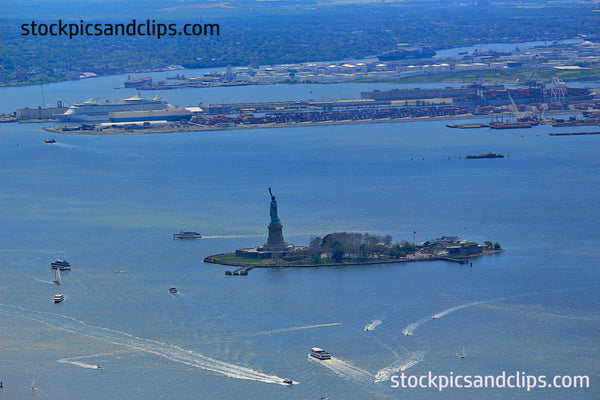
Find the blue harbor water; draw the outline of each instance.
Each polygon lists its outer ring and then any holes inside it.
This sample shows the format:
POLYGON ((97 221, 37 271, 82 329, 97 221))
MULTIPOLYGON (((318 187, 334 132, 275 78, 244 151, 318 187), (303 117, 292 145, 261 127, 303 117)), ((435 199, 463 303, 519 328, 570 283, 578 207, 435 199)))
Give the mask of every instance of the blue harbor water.
MULTIPOLYGON (((1 398, 14 399, 265 399, 401 399, 529 399, 550 398, 597 399, 600 395, 600 237, 600 135, 552 137, 550 125, 510 131, 448 129, 444 120, 415 122, 122 136, 53 135, 39 129, 45 124, 4 124, 0 126, 1 187, 0 354, 1 398), (347 230, 393 236, 394 240, 424 241, 448 234, 479 242, 498 241, 507 252, 473 259, 471 266, 445 262, 348 267, 253 269, 246 278, 223 275, 231 268, 201 263, 206 256, 265 243, 269 219, 269 185, 276 196, 285 240, 305 246, 312 236, 347 230), (497 375, 506 374, 590 376, 590 389, 453 389, 392 388, 390 378, 403 372, 408 375, 497 375), (54 286, 50 261, 67 258, 74 269, 63 273, 61 287, 54 286), (332 361, 320 362, 306 356, 313 345, 332 352, 332 361), (181 230, 199 231, 204 238, 190 241, 172 240, 172 234, 181 230), (506 155, 504 159, 466 160, 465 155, 492 151, 506 155), (64 292, 65 302, 53 305, 52 297, 64 292), (284 386, 282 378, 292 378, 297 384, 284 386), (168 294, 169 286, 177 286, 179 294, 168 294), (464 346, 466 358, 456 357, 464 346)), ((295 85, 160 92, 174 105, 235 101, 354 97, 375 85, 295 85)), ((44 86, 46 99, 68 98, 70 103, 91 97, 124 98, 134 91, 113 88, 122 85, 123 76, 44 86)), ((3 112, 38 102, 39 88, 0 88, 3 112)))

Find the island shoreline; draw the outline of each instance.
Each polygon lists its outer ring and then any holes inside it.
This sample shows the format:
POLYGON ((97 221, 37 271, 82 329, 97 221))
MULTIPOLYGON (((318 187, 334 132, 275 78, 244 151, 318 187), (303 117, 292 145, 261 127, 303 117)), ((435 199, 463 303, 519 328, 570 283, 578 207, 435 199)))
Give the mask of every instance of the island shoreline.
POLYGON ((273 263, 242 263, 220 260, 215 257, 229 255, 233 255, 236 253, 222 253, 208 256, 203 261, 204 263, 228 266, 239 267, 234 271, 226 271, 226 275, 247 275, 247 272, 255 268, 304 268, 327 267, 355 266, 368 265, 374 265, 400 263, 425 262, 430 261, 446 261, 461 264, 468 264, 468 260, 486 255, 497 254, 503 253, 505 249, 497 250, 484 250, 483 252, 467 256, 459 256, 451 257, 445 256, 417 257, 412 258, 408 257, 404 257, 396 259, 355 261, 351 261, 336 263, 304 264, 295 264, 292 262, 285 262, 278 260, 273 263))

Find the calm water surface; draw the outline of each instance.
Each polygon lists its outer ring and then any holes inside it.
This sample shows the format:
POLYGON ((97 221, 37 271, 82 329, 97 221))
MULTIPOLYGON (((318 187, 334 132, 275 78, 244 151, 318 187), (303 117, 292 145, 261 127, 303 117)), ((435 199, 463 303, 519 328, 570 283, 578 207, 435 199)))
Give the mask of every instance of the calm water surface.
MULTIPOLYGON (((294 399, 362 399, 599 398, 600 350, 599 254, 600 136, 549 137, 550 126, 503 132, 447 129, 443 121, 198 133, 93 137, 47 134, 39 124, 3 124, 0 128, 1 241, 0 300, 0 376, 4 398, 251 399, 277 398, 294 399), (449 234, 475 241, 498 241, 507 252, 474 260, 472 268, 445 262, 337 268, 253 270, 247 277, 225 277, 226 267, 202 264, 207 255, 265 243, 269 219, 269 185, 277 198, 286 241, 306 246, 311 236, 337 231, 353 231, 392 235, 396 241, 411 240, 415 230, 419 242, 449 234), (389 378, 403 369, 410 375, 474 374, 589 375, 590 389, 445 389, 391 389, 389 378), (53 276, 48 264, 59 257, 70 260, 74 270, 63 273, 60 289, 50 282, 53 276), (311 346, 323 347, 333 353, 334 361, 324 364, 307 358, 311 346), (171 234, 183 229, 200 231, 206 238, 193 241, 174 241, 171 234), (491 151, 506 154, 505 159, 465 160, 465 155, 491 151), (56 306, 51 297, 60 290, 67 299, 56 306), (299 383, 290 387, 279 383, 288 376, 299 383), (181 293, 169 296, 168 287, 176 286, 181 293), (42 142, 51 136, 59 142, 53 146, 42 142), (455 356, 464 346, 467 357, 463 360, 455 356), (33 379, 37 392, 28 391, 33 379), (374 321, 375 330, 363 330, 374 321)), ((81 99, 105 90, 110 98, 126 97, 131 92, 111 90, 123 80, 114 77, 49 85, 45 92, 81 99)), ((272 87, 215 91, 208 98, 254 97, 261 100, 308 97, 306 86, 272 87)), ((321 98, 356 97, 365 86, 314 86, 321 98)), ((0 90, 0 96, 16 104, 31 105, 30 88, 0 90)), ((189 106, 191 97, 211 92, 172 91, 162 95, 171 102, 189 106)))

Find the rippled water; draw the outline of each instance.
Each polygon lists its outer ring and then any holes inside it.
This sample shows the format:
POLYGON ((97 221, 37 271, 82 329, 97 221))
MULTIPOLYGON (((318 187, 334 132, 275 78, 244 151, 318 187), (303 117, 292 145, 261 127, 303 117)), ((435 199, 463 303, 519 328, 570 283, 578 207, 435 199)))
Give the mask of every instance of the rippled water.
MULTIPOLYGON (((6 398, 171 399, 223 398, 232 399, 309 399, 486 398, 536 399, 542 397, 597 398, 598 384, 584 390, 477 390, 391 389, 389 377, 399 374, 491 374, 525 372, 538 375, 590 375, 592 383, 598 383, 600 331, 598 267, 599 254, 600 136, 548 137, 549 126, 503 132, 447 129, 443 120, 405 123, 152 135, 92 137, 47 134, 36 124, 0 126, 2 235, 0 377, 6 398), (444 262, 351 267, 255 269, 246 277, 225 277, 226 267, 202 264, 204 256, 265 243, 269 218, 269 185, 276 196, 286 241, 306 246, 311 236, 337 231, 353 231, 392 235, 395 240, 424 240, 454 234, 471 241, 499 241, 507 252, 473 260, 473 267, 444 262), (54 285, 49 263, 60 257, 70 261, 73 269, 63 273, 61 287, 54 285), (206 236, 198 241, 173 241, 171 233, 192 229, 206 236), (322 363, 306 356, 313 345, 330 350, 333 359, 322 363), (505 159, 465 160, 465 155, 491 151, 506 154, 505 159), (54 305, 51 298, 59 291, 65 294, 66 302, 54 305), (42 143, 50 135, 58 141, 54 146, 42 143), (283 378, 291 378, 298 384, 283 385, 283 378), (170 286, 178 287, 178 295, 167 293, 170 286), (467 358, 455 357, 464 346, 467 358), (34 378, 37 393, 28 391, 34 378)), ((254 88, 259 98, 278 97, 271 87, 254 88)), ((353 86, 330 86, 331 99, 353 86)), ((92 84, 96 90, 113 81, 99 79, 92 84)), ((177 90, 163 96, 177 103, 177 90)))

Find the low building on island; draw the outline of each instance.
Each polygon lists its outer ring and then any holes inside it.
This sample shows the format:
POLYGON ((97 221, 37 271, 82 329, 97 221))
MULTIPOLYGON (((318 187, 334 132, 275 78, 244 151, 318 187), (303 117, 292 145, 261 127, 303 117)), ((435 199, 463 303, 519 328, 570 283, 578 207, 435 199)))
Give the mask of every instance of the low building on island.
POLYGON ((447 253, 449 257, 463 257, 470 256, 482 253, 485 247, 473 242, 461 242, 461 243, 450 245, 446 247, 447 253))

